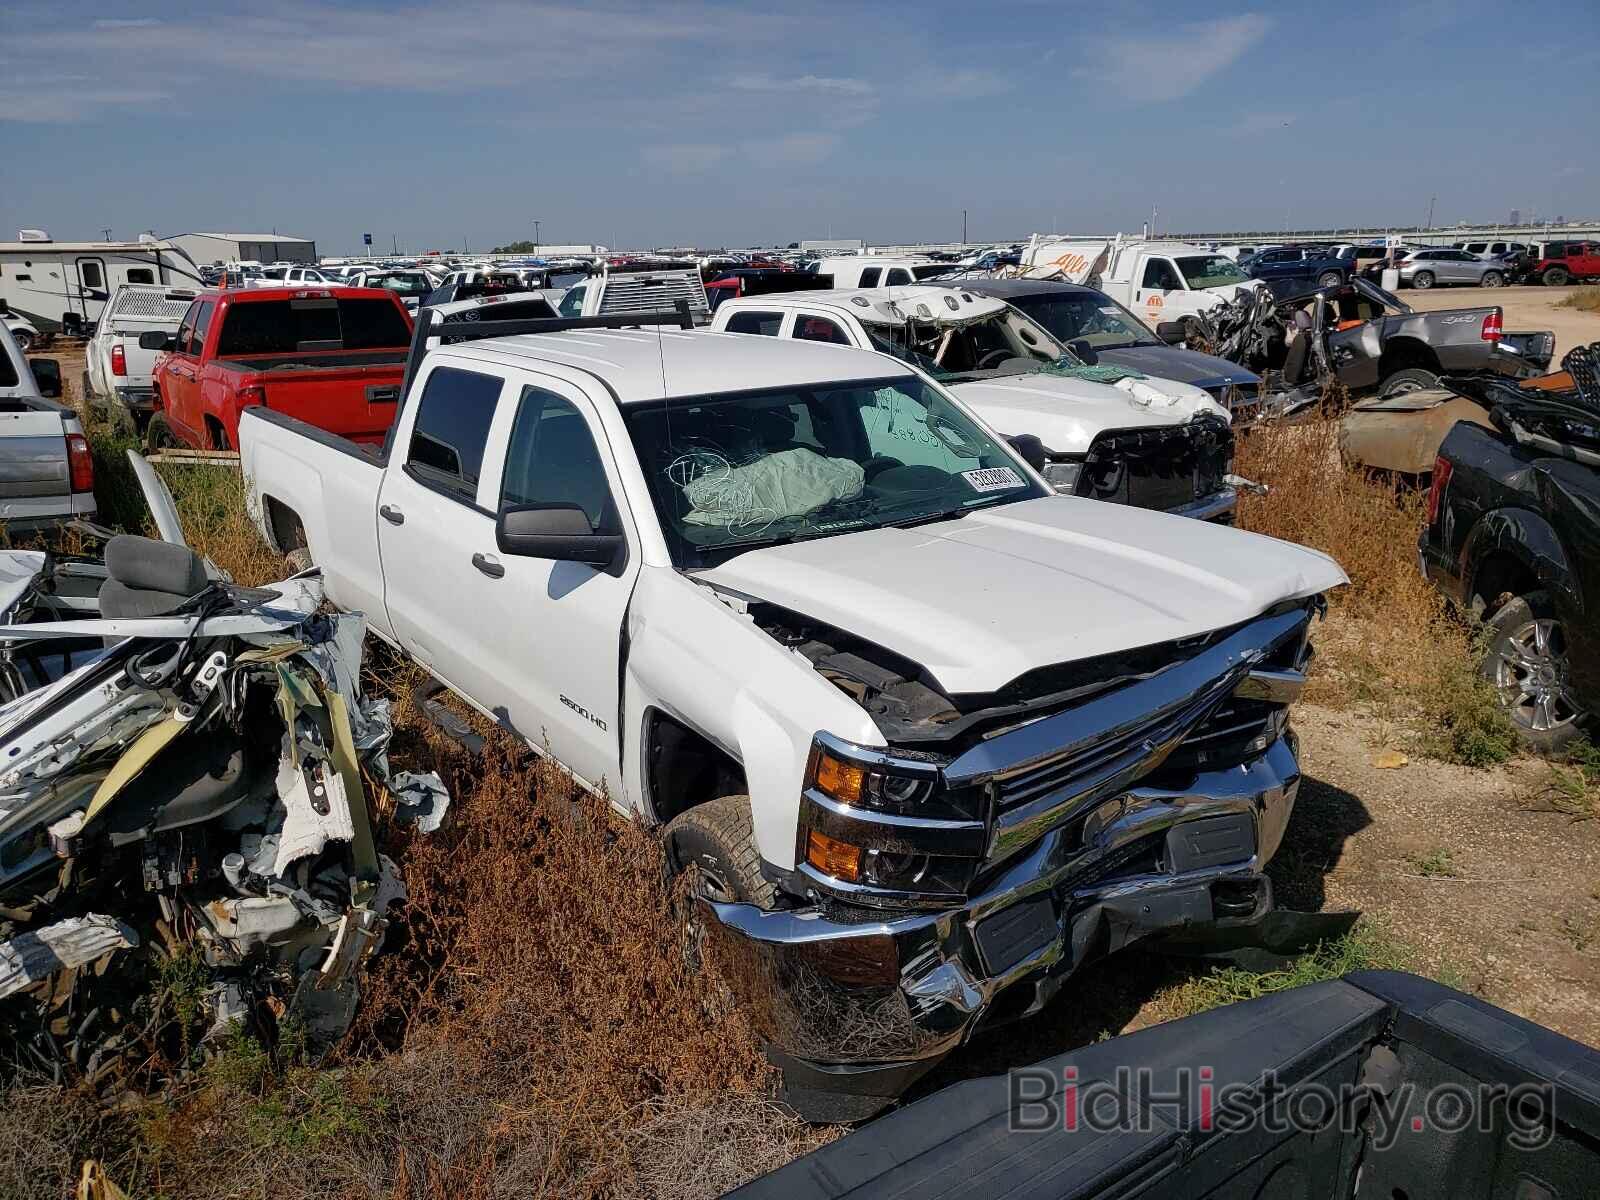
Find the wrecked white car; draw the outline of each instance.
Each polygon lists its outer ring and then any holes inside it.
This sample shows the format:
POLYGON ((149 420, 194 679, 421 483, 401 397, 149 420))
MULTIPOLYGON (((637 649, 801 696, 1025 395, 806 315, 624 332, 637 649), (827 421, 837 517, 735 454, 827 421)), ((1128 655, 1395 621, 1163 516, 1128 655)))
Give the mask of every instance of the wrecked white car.
MULTIPOLYGON (((189 952, 208 974, 205 1009, 215 1032, 277 1012, 297 1022, 312 1050, 326 1048, 348 1028, 357 1006, 361 965, 384 935, 386 907, 405 894, 394 867, 374 846, 360 767, 387 781, 388 701, 363 697, 358 686, 365 621, 358 615, 321 615, 321 581, 312 575, 261 588, 235 587, 185 545, 123 534, 106 543, 103 561, 9 550, 0 562, 0 872, 0 1020, 44 1067, 60 1077, 66 1065, 97 1083, 138 1036, 133 995, 154 963, 189 952)), ((436 821, 446 798, 436 777, 396 779, 436 821)), ((177 531, 169 497, 142 460, 137 462, 165 533, 177 531)))

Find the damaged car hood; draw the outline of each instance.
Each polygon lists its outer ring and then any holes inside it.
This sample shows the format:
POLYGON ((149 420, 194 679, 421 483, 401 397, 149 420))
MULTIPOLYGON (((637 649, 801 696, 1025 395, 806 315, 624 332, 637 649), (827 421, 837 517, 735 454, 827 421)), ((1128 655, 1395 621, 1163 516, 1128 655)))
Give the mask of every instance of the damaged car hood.
POLYGON ((1232 384, 1254 386, 1261 382, 1259 375, 1236 363, 1213 355, 1171 346, 1142 344, 1097 350, 1099 363, 1131 368, 1162 379, 1182 382, 1208 389, 1232 384))
POLYGON ((1333 559, 1309 548, 1227 527, 1130 507, 1071 497, 1048 497, 972 512, 963 518, 908 529, 886 528, 753 550, 697 575, 698 580, 820 620, 919 663, 950 694, 990 693, 1035 667, 1073 661, 1206 633, 1253 618, 1279 602, 1312 596, 1348 581, 1333 559))
POLYGON ((1144 428, 1182 425, 1202 413, 1228 421, 1228 413, 1204 391, 1191 385, 1164 379, 1124 379, 1112 385, 1039 372, 956 384, 950 389, 998 431, 1008 435, 1035 434, 1052 453, 1086 453, 1096 435, 1108 429, 1144 428))

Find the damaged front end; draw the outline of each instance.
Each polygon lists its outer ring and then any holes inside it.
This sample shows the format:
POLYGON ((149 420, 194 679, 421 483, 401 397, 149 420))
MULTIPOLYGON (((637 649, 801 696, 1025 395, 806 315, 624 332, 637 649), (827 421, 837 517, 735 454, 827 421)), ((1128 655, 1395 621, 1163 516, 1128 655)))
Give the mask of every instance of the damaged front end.
POLYGON ((984 697, 945 695, 911 664, 758 603, 750 615, 863 705, 891 743, 887 749, 856 746, 819 733, 808 765, 797 840, 797 869, 776 880, 789 908, 714 903, 720 965, 785 1070, 788 1100, 808 1117, 853 1120, 870 1116, 979 1028, 1038 1012, 1084 963, 1143 939, 1210 933, 1228 945, 1281 945, 1288 934, 1263 869, 1279 848, 1300 784, 1297 745, 1287 719, 1310 657, 1309 629, 1320 600, 1292 601, 1241 625, 1181 642, 1040 669, 984 697))
MULTIPOLYGON (((36 555, 32 577, 21 582, 26 557, 12 554, 15 582, 0 632, 0 677, 10 698, 0 709, 0 1020, 34 1066, 99 1085, 121 1074, 131 1056, 150 1060, 158 1021, 144 994, 183 963, 188 1013, 219 1033, 236 1024, 266 1034, 287 1020, 313 1054, 329 1048, 349 1027, 358 1003, 362 965, 384 937, 387 908, 405 893, 394 866, 375 847, 361 769, 387 782, 388 702, 362 696, 359 685, 364 623, 360 615, 322 615, 320 578, 310 574, 264 588, 233 587, 184 546, 125 536, 107 542, 104 564, 36 555)), ((423 777, 424 790, 444 790, 435 777, 423 777)), ((177 1038, 187 1054, 191 1030, 177 1038)))

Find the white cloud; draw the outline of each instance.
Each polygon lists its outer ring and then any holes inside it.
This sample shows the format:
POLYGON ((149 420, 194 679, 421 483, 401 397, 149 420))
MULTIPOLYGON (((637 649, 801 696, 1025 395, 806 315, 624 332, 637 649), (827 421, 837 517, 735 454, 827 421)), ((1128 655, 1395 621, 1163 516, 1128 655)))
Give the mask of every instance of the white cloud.
POLYGON ((729 84, 733 89, 745 91, 809 92, 848 96, 868 96, 874 93, 874 86, 868 81, 855 78, 821 76, 810 74, 780 79, 769 74, 747 74, 734 77, 729 84))
POLYGON ((780 137, 747 141, 741 146, 744 153, 756 166, 774 168, 815 165, 828 157, 839 144, 840 138, 836 134, 820 132, 790 133, 780 137))
POLYGON ((1073 73, 1116 87, 1120 93, 1145 102, 1169 101, 1189 94, 1229 67, 1264 38, 1273 20, 1262 14, 1243 15, 1184 25, 1158 32, 1123 33, 1088 39, 1086 60, 1094 65, 1080 67, 1073 73))
POLYGON ((682 143, 650 146, 644 149, 641 156, 645 164, 674 173, 685 174, 699 173, 709 169, 724 159, 728 152, 726 147, 713 144, 693 143, 682 143))
POLYGON ((155 26, 161 23, 158 18, 150 17, 141 18, 108 18, 98 19, 92 22, 93 28, 111 30, 141 28, 155 26))

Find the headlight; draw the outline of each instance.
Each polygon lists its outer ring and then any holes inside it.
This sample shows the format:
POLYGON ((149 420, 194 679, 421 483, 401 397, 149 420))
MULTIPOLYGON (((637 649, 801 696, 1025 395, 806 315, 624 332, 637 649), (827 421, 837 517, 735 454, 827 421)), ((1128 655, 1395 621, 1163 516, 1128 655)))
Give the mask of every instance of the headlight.
POLYGON ((920 764, 908 764, 906 771, 883 765, 865 765, 847 760, 825 749, 817 749, 812 774, 812 786, 834 800, 853 806, 915 816, 921 806, 932 797, 938 769, 930 764, 925 770, 916 769, 920 764))
POLYGON ((1051 462, 1046 464, 1042 472, 1043 478, 1059 492, 1071 494, 1075 488, 1083 466, 1080 462, 1051 462))

